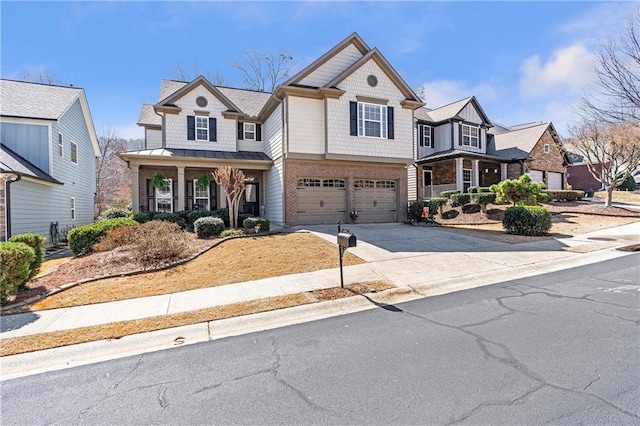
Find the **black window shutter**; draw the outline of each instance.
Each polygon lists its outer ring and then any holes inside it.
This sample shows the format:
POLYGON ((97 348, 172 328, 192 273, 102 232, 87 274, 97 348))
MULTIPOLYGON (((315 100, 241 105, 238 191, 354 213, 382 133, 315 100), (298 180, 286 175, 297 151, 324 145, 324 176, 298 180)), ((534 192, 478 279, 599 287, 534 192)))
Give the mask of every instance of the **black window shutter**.
POLYGON ((193 116, 187 116, 187 139, 190 140, 195 140, 195 117, 193 116))
POLYGON ((211 118, 210 116, 209 121, 209 141, 213 142, 217 141, 217 122, 216 118, 211 118))
POLYGON ((358 119, 357 102, 353 101, 350 101, 350 135, 353 136, 357 136, 358 134, 358 119))
POLYGON ((423 145, 424 147, 424 132, 425 126, 423 125, 418 125, 418 146, 422 147, 423 145))
POLYGON ((463 145, 463 133, 462 129, 463 129, 462 123, 459 123, 459 141, 458 145, 461 146, 463 145))
POLYGON ((389 106, 388 108, 387 106, 387 115, 388 129, 387 133, 388 139, 394 139, 394 108, 389 106))
POLYGON ((172 213, 177 211, 178 205, 178 183, 177 178, 176 180, 172 180, 172 190, 173 200, 172 213))
POLYGON ((256 141, 261 141, 262 139, 262 135, 261 124, 256 124, 256 141))
POLYGON ((478 148, 482 149, 482 128, 478 128, 478 148))
POLYGON ((215 181, 211 180, 209 188, 210 202, 209 210, 215 210, 217 207, 217 185, 215 181))
POLYGON ((146 181, 147 191, 147 202, 146 211, 151 212, 151 211, 155 211, 155 189, 151 183, 151 179, 147 179, 146 181))
POLYGON ((238 139, 239 140, 243 140, 243 136, 244 130, 243 122, 238 121, 237 129, 238 139))
POLYGON ((430 135, 429 144, 430 144, 429 146, 430 148, 434 148, 434 128, 430 126, 429 125, 428 130, 430 135))
POLYGON ((185 190, 186 198, 185 209, 188 210, 192 210, 193 208, 194 194, 194 184, 192 180, 186 180, 185 183, 185 190))

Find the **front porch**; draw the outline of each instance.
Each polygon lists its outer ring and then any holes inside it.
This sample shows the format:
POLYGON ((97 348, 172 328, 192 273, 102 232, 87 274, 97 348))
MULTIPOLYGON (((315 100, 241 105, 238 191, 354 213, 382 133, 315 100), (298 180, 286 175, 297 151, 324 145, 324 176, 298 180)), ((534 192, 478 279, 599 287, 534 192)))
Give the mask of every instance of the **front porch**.
POLYGON ((437 197, 444 191, 456 190, 467 193, 468 188, 474 186, 487 187, 507 178, 507 163, 489 160, 471 158, 457 157, 452 159, 422 162, 418 164, 418 174, 417 181, 419 198, 426 199, 437 197))

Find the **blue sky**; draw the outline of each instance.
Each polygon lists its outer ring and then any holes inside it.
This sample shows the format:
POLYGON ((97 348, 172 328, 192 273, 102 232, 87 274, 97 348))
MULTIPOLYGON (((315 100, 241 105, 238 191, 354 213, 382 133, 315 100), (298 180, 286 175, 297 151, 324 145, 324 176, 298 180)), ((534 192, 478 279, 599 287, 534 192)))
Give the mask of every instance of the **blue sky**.
POLYGON ((1 74, 3 78, 18 79, 48 74, 65 84, 83 87, 86 91, 98 135, 110 127, 126 138, 143 137, 143 131, 135 125, 142 104, 156 102, 161 79, 177 77, 174 64, 179 63, 189 72, 220 73, 231 87, 241 87, 240 73, 230 63, 248 49, 277 52, 284 49, 293 56, 298 71, 353 32, 358 32, 370 47, 377 47, 412 88, 425 84, 427 105, 433 108, 474 94, 491 119, 507 125, 533 121, 553 121, 560 133, 566 135, 567 124, 576 119, 571 107, 591 80, 593 56, 603 40, 618 36, 623 30, 629 13, 639 8, 637 2, 349 2, 249 2, 3 2, 1 6, 1 74))

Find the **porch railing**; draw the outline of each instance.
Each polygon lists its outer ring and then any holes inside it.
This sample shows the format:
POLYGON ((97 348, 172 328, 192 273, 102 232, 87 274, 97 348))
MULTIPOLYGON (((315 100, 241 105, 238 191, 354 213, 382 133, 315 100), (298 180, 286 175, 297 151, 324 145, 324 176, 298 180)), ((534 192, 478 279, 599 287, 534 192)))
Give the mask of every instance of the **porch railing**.
POLYGON ((444 191, 456 190, 457 188, 456 183, 452 184, 437 185, 425 186, 422 187, 422 199, 428 199, 436 197, 439 197, 441 192, 444 191))

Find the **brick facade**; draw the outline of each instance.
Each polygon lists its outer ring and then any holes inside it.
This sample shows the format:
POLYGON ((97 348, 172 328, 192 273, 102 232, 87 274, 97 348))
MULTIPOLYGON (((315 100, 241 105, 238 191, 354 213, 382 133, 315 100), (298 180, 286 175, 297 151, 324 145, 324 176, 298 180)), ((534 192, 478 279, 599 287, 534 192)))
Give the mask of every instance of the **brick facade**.
POLYGON ((393 180, 397 182, 397 221, 405 221, 407 217, 407 172, 404 164, 368 164, 340 162, 318 161, 286 160, 285 165, 285 224, 292 226, 298 225, 297 212, 297 182, 299 178, 307 177, 326 178, 338 178, 347 180, 347 208, 355 204, 354 183, 355 179, 393 180))
POLYGON ((602 183, 593 177, 585 163, 580 165, 573 165, 568 167, 567 174, 567 181, 572 187, 574 189, 584 190, 589 189, 596 190, 602 188, 602 183))

